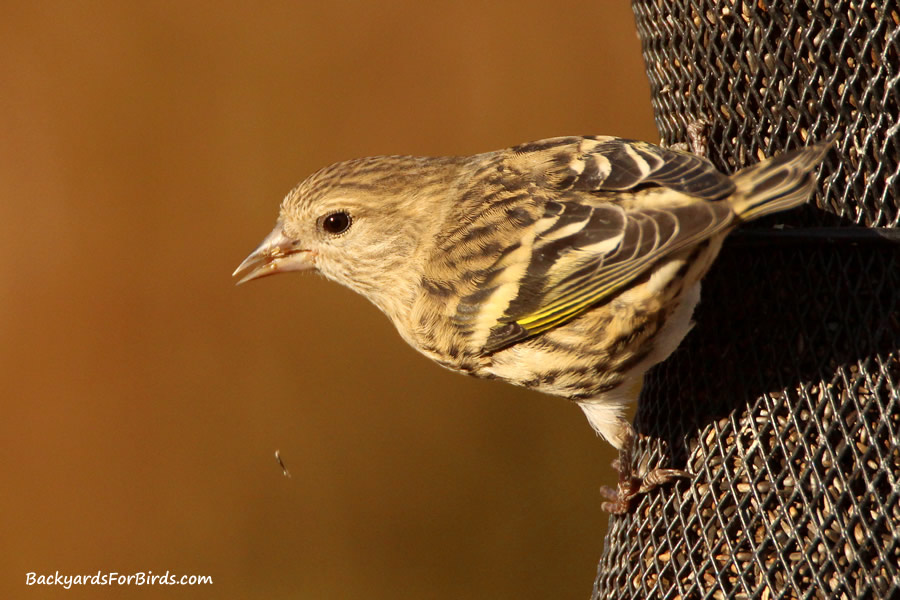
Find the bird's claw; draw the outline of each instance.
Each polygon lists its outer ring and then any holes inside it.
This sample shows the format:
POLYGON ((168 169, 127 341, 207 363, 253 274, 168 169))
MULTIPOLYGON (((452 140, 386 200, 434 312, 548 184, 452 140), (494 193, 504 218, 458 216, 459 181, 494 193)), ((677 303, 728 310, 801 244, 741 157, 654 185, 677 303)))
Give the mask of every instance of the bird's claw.
MULTIPOLYGON (((600 488, 600 494, 608 501, 601 503, 601 509, 616 515, 626 514, 631 510, 632 504, 635 499, 659 487, 679 478, 688 478, 692 476, 689 472, 677 469, 653 469, 642 477, 635 477, 629 473, 623 477, 620 470, 620 479, 615 489, 605 485, 600 488)), ((613 464, 614 469, 620 465, 613 464)))
POLYGON ((678 469, 659 468, 653 469, 642 476, 636 476, 632 467, 632 456, 636 435, 629 423, 626 430, 620 455, 612 461, 612 468, 619 473, 618 483, 615 489, 608 486, 602 486, 599 493, 609 501, 601 503, 601 509, 616 515, 620 515, 629 512, 634 499, 649 492, 658 487, 680 478, 688 478, 692 476, 689 472, 678 469))
POLYGON ((689 122, 686 127, 686 135, 687 141, 671 144, 668 148, 683 152, 690 152, 703 158, 707 158, 708 148, 708 139, 707 135, 709 123, 702 118, 689 122))

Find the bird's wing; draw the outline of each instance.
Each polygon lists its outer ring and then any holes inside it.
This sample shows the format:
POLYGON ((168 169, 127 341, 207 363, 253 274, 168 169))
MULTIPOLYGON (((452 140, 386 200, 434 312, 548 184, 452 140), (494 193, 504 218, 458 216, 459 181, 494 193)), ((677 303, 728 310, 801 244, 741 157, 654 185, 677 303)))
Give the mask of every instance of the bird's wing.
POLYGON ((613 137, 593 136, 551 138, 511 148, 510 167, 530 171, 543 180, 544 185, 560 191, 618 191, 631 190, 646 185, 662 186, 699 198, 714 200, 726 197, 734 191, 735 187, 729 176, 720 172, 707 160, 694 154, 664 148, 644 142, 613 137))
POLYGON ((527 227, 515 247, 480 274, 477 290, 461 298, 453 320, 482 352, 489 353, 572 320, 588 308, 620 292, 664 256, 691 246, 727 228, 734 218, 729 203, 714 201, 730 194, 734 185, 708 162, 696 156, 614 138, 570 138, 544 141, 516 148, 517 154, 511 161, 536 159, 532 153, 544 154, 538 165, 526 165, 543 178, 542 185, 553 199, 545 203, 543 214, 527 227))

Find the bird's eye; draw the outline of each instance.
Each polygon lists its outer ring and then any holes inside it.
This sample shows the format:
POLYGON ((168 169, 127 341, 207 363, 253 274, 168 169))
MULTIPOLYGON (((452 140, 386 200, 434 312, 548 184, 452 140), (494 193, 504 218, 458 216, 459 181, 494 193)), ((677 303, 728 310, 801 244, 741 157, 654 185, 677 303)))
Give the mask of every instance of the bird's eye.
POLYGON ((320 227, 326 232, 333 235, 338 235, 348 230, 351 224, 351 218, 348 213, 342 211, 338 211, 325 216, 320 219, 320 227))

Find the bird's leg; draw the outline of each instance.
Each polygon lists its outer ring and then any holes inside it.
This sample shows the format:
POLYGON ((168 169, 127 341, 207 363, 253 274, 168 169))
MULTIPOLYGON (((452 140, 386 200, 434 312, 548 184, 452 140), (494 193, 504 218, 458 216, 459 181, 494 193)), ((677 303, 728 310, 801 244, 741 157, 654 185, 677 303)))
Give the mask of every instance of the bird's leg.
POLYGON ((618 458, 613 461, 612 466, 619 474, 618 484, 615 490, 607 486, 601 487, 600 491, 601 495, 610 501, 601 503, 601 509, 617 515, 628 513, 634 499, 648 492, 677 478, 690 477, 690 473, 677 469, 653 469, 641 477, 636 474, 632 466, 632 459, 636 438, 636 433, 631 425, 627 424, 624 434, 624 442, 618 458))
POLYGON ((640 479, 634 476, 632 466, 632 457, 636 434, 630 423, 625 423, 624 434, 624 441, 619 456, 613 461, 612 466, 619 474, 616 490, 604 485, 600 489, 601 495, 609 501, 601 503, 601 509, 616 515, 624 514, 629 511, 632 499, 637 495, 641 485, 640 479))
POLYGON ((687 142, 678 142, 670 146, 670 148, 681 151, 689 152, 706 159, 708 147, 708 139, 707 134, 709 123, 701 118, 690 122, 686 127, 687 142))

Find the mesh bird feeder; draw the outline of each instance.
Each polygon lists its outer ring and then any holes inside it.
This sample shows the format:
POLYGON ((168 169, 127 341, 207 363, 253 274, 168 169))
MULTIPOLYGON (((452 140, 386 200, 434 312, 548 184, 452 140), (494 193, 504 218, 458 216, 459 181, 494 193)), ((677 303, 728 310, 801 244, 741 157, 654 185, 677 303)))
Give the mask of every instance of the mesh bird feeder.
POLYGON ((837 143, 820 170, 816 197, 804 208, 770 218, 732 235, 705 283, 694 330, 675 354, 648 375, 634 424, 642 437, 635 458, 638 471, 656 466, 687 468, 694 477, 651 492, 629 514, 612 518, 594 589, 594 599, 665 598, 900 598, 900 196, 900 8, 896 0, 632 0, 652 92, 655 115, 664 143, 684 142, 689 124, 705 122, 708 158, 727 173, 771 155, 837 134, 837 143))

